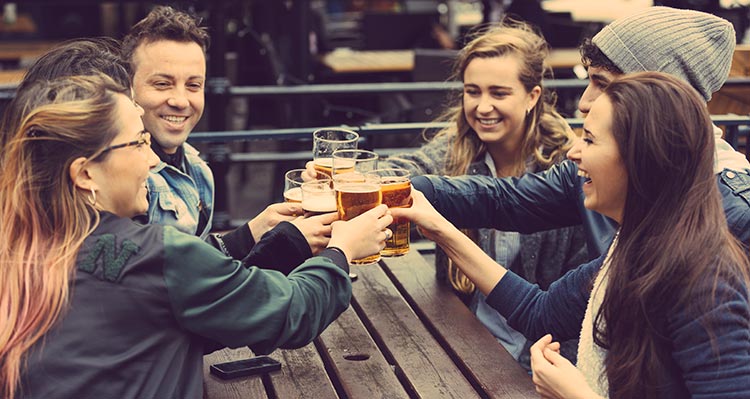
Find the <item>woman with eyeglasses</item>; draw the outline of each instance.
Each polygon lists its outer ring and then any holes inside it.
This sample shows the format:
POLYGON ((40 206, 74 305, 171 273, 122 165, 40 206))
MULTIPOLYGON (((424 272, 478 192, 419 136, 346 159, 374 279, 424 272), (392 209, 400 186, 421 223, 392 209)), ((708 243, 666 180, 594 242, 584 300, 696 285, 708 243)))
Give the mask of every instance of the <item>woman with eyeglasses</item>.
POLYGON ((713 171, 714 141, 711 119, 699 94, 685 82, 665 73, 646 72, 628 75, 612 82, 595 102, 584 122, 584 135, 566 155, 578 166, 586 208, 607 216, 618 224, 618 231, 606 254, 569 272, 544 291, 497 264, 436 211, 421 193, 413 190, 414 206, 392 210, 394 217, 408 217, 440 245, 463 272, 487 295, 487 303, 508 319, 509 324, 535 343, 531 350, 531 366, 537 390, 544 398, 750 398, 750 307, 748 300, 750 265, 742 246, 729 231, 713 171), (581 336, 576 366, 559 354, 559 341, 581 336))
POLYGON ((147 210, 145 178, 157 161, 140 118, 143 111, 132 102, 129 91, 103 76, 65 78, 51 82, 41 81, 24 89, 27 111, 16 132, 9 133, 0 168, 0 397, 7 398, 177 398, 202 396, 203 353, 225 347, 247 346, 258 354, 306 345, 348 307, 351 291, 347 260, 375 254, 384 247, 385 230, 392 220, 384 205, 350 221, 334 222, 329 247, 300 265, 286 276, 278 271, 265 270, 233 260, 199 239, 165 226, 136 224, 130 217, 147 210))

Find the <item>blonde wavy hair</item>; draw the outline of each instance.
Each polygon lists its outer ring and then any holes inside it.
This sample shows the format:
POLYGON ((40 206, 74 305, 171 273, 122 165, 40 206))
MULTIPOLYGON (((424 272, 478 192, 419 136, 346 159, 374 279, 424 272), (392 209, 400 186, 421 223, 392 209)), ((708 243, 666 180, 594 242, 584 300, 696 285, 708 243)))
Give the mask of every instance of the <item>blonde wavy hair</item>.
POLYGON ((98 214, 82 192, 76 189, 69 172, 71 163, 79 157, 95 158, 117 135, 120 126, 116 123, 116 93, 129 94, 126 90, 105 76, 73 77, 52 81, 40 81, 19 92, 13 101, 22 102, 20 109, 25 111, 15 132, 5 132, 8 137, 0 167, 0 264, 0 381, 0 397, 14 398, 23 371, 24 355, 48 332, 63 313, 69 298, 71 280, 74 275, 76 256, 84 240, 98 224, 98 214))
MULTIPOLYGON (((525 121, 525 129, 521 146, 520 163, 516 166, 514 176, 521 176, 527 169, 526 162, 531 161, 536 170, 544 170, 563 159, 567 151, 573 144, 574 134, 563 117, 555 109, 556 96, 544 90, 543 79, 552 77, 552 72, 546 61, 549 51, 549 47, 545 39, 534 31, 531 26, 523 22, 506 19, 502 23, 479 31, 475 36, 460 52, 454 64, 452 80, 463 81, 464 73, 471 61, 477 58, 492 58, 506 56, 518 57, 520 69, 518 78, 527 92, 531 92, 537 85, 542 91, 541 98, 527 115, 525 121)), ((452 147, 445 160, 444 173, 451 176, 465 175, 470 165, 486 153, 486 146, 470 126, 463 111, 463 92, 454 99, 454 105, 441 115, 439 120, 450 122, 448 126, 437 133, 436 138, 448 135, 452 140, 452 147)), ((467 293, 473 291, 474 285, 449 260, 448 277, 456 290, 467 293)))

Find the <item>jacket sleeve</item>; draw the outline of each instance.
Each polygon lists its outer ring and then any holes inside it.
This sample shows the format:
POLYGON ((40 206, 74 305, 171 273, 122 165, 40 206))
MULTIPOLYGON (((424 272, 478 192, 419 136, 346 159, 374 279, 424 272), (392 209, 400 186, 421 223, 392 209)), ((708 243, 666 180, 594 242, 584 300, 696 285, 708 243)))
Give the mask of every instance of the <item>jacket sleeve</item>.
POLYGON ((247 222, 233 230, 225 233, 212 233, 207 236, 205 241, 215 248, 219 250, 226 255, 235 259, 244 259, 255 245, 255 242, 247 222))
POLYGON ((692 398, 745 398, 750 396, 750 314, 747 289, 741 284, 731 285, 724 281, 718 281, 715 293, 711 293, 712 287, 706 287, 704 292, 696 295, 702 298, 715 298, 714 306, 698 315, 685 309, 677 309, 667 320, 667 326, 672 344, 672 357, 678 365, 686 386, 692 398), (710 326, 711 334, 707 331, 706 326, 710 326))
POLYGON ((255 243, 247 223, 228 233, 222 234, 211 234, 206 241, 214 247, 231 258, 241 260, 245 263, 267 269, 280 271, 284 274, 288 274, 305 260, 313 256, 310 247, 302 233, 293 225, 287 222, 282 222, 263 235, 258 243, 255 243))
POLYGON ((448 135, 438 135, 433 138, 416 150, 411 152, 406 152, 392 155, 378 162, 378 168, 403 168, 410 171, 413 176, 428 174, 440 174, 444 173, 447 155, 452 141, 448 135))
POLYGON ((498 178, 476 175, 453 177, 429 176, 418 176, 411 179, 413 187, 423 193, 435 208, 439 212, 460 228, 494 228, 500 230, 527 233, 582 224, 583 203, 580 199, 580 184, 576 166, 573 162, 566 160, 541 173, 529 173, 517 178, 498 178))
POLYGON ((570 339, 578 338, 583 320, 593 280, 600 268, 604 257, 600 257, 569 272, 553 283, 547 291, 543 291, 536 285, 528 282, 512 272, 507 272, 487 297, 487 303, 507 319, 510 326, 522 333, 528 340, 535 341, 548 333, 552 334, 555 340, 564 341, 570 339))
POLYGON ((262 236, 260 240, 243 260, 246 265, 252 265, 267 269, 276 270, 281 272, 286 275, 307 259, 312 257, 312 251, 307 241, 302 233, 292 224, 288 222, 281 222, 262 236))
POLYGON ((196 334, 230 347, 249 346, 255 353, 266 354, 278 348, 296 348, 308 344, 348 307, 351 296, 351 283, 348 276, 348 266, 343 258, 333 251, 327 250, 303 263, 286 276, 279 272, 245 265, 222 254, 195 237, 179 233, 169 227, 164 229, 164 279, 175 318, 184 328, 196 334))
POLYGON ((722 196, 722 200, 729 227, 732 232, 743 244, 747 251, 750 246, 750 173, 746 172, 733 171, 725 169, 717 175, 719 190, 722 196))

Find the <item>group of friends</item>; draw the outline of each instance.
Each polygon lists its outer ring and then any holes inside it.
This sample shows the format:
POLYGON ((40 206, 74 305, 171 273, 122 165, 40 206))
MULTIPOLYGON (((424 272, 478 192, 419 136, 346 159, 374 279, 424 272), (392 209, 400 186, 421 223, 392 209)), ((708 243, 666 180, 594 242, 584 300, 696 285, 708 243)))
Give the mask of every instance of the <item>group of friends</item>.
POLYGON ((306 217, 298 203, 273 204, 247 223, 226 234, 211 233, 214 187, 212 171, 186 140, 203 113, 208 34, 191 15, 160 5, 134 26, 122 42, 101 38, 66 41, 31 65, 2 119, 0 140, 0 395, 10 398, 201 397, 203 354, 226 347, 248 346, 257 354, 307 345, 348 307, 351 296, 348 261, 381 251, 393 217, 405 217, 439 245, 455 285, 472 293, 471 308, 500 342, 531 374, 540 396, 552 398, 750 397, 750 306, 748 302, 750 223, 750 163, 721 138, 721 130, 712 123, 705 104, 727 79, 736 42, 732 25, 718 16, 656 6, 612 22, 580 47, 590 81, 578 104, 586 120, 579 138, 555 109, 553 96, 542 85, 552 75, 545 61, 550 48, 528 24, 508 20, 479 32, 458 54, 453 75, 464 87, 442 119, 451 123, 418 150, 389 157, 379 164, 407 168, 413 175, 412 207, 388 209, 383 205, 349 221, 338 221, 336 213, 306 217))

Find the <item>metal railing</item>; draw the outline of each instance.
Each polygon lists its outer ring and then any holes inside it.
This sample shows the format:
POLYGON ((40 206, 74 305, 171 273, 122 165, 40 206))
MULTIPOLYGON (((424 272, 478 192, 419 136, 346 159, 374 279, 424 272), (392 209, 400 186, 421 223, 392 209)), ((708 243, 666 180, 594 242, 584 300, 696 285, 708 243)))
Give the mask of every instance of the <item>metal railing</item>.
MULTIPOLYGON (((225 142, 267 140, 291 140, 310 141, 312 132, 324 126, 316 127, 281 129, 261 129, 234 131, 196 132, 189 135, 189 142, 193 143, 208 142, 225 142)), ((450 124, 448 123, 427 122, 429 123, 388 123, 374 124, 368 123, 361 126, 341 126, 357 132, 363 137, 386 134, 419 133, 425 131, 442 129, 450 124)), ((718 126, 725 127, 725 138, 735 149, 739 145, 741 137, 747 137, 750 132, 750 116, 724 115, 712 115, 712 121, 718 126)), ((277 151, 260 151, 262 152, 232 153, 228 154, 230 162, 267 162, 301 160, 310 159, 312 154, 308 151, 281 152, 277 151)), ((565 119, 572 128, 580 128, 583 124, 583 118, 569 118, 565 119)), ((385 148, 376 150, 383 155, 389 155, 398 151, 409 151, 404 148, 385 148)))

